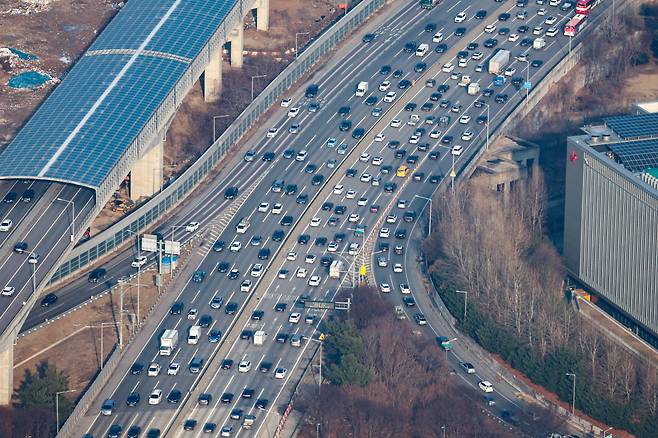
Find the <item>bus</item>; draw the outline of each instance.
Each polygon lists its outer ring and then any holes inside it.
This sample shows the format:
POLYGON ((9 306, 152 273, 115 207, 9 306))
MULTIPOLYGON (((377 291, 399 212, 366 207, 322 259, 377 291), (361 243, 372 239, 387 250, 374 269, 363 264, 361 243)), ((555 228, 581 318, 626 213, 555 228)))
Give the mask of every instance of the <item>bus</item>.
POLYGON ((576 36, 579 31, 585 26, 587 15, 577 14, 564 26, 564 35, 567 36, 572 37, 576 36))
POLYGON ((578 0, 576 4, 576 14, 588 15, 589 11, 600 3, 600 0, 578 0))

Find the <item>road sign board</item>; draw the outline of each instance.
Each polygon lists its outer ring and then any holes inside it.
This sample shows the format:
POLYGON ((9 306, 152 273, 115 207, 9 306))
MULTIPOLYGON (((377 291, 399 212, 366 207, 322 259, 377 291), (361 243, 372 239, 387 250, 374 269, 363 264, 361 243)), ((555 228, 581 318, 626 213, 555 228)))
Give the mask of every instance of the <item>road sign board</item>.
POLYGON ((165 254, 180 255, 181 253, 181 245, 179 241, 165 241, 165 245, 164 250, 165 254))
POLYGON ((335 310, 347 310, 349 311, 351 303, 351 301, 348 297, 347 301, 343 302, 335 302, 334 305, 335 310))
POLYGON ((142 234, 141 246, 141 250, 143 251, 152 252, 156 252, 157 250, 157 236, 152 234, 144 234, 143 236, 142 234))
POLYGON ((335 308, 334 302, 330 301, 316 301, 306 300, 304 303, 304 307, 306 308, 323 309, 334 310, 335 308))
POLYGON ((530 81, 526 81, 523 86, 526 89, 530 90, 532 87, 531 83, 530 81))

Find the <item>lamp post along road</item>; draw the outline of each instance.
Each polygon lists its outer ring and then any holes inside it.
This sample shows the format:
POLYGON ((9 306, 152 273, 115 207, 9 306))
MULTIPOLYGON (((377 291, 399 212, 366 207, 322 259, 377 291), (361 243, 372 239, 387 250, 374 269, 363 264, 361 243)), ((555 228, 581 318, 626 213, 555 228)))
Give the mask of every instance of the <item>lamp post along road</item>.
POLYGON ((62 198, 57 197, 59 198, 56 198, 57 201, 65 202, 71 205, 72 207, 72 211, 71 230, 70 241, 74 243, 75 229, 75 204, 73 200, 69 200, 62 198))
POLYGON ((463 317, 464 321, 466 320, 467 310, 467 301, 468 291, 465 291, 457 290, 454 292, 459 293, 460 293, 464 295, 464 308, 463 317))
POLYGON ((575 392, 576 378, 576 374, 574 373, 565 373, 566 376, 569 376, 573 378, 572 387, 572 415, 576 414, 575 413, 575 392))
MULTIPOLYGON (((213 143, 215 143, 217 139, 216 134, 216 120, 218 119, 230 117, 229 113, 224 115, 217 116, 213 116, 213 143)), ((252 92, 252 101, 253 99, 253 90, 252 92)))
POLYGON ((298 56, 298 36, 303 35, 308 35, 311 33, 307 32, 299 32, 295 34, 295 56, 296 60, 298 56))
POLYGON ((255 100, 254 99, 254 79, 263 78, 264 78, 268 75, 256 75, 251 77, 251 101, 255 100))
POLYGON ((60 391, 56 392, 55 396, 56 400, 56 431, 58 432, 60 428, 59 425, 60 424, 59 419, 59 405, 58 398, 60 394, 68 393, 78 391, 77 389, 72 389, 70 390, 60 391))
POLYGON ((429 209, 428 228, 428 237, 431 237, 432 227, 432 199, 429 197, 427 197, 419 195, 414 196, 427 201, 428 201, 429 205, 429 209))

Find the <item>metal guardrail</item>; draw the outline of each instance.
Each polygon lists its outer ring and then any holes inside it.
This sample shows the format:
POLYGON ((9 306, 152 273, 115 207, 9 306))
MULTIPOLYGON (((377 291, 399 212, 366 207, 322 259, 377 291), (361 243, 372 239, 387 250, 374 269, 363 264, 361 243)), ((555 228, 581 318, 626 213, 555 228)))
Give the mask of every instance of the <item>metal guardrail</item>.
POLYGON ((127 217, 72 250, 69 259, 62 264, 52 276, 50 280, 51 285, 64 279, 119 247, 131 241, 134 233, 140 232, 152 225, 180 203, 185 197, 203 181, 230 149, 286 91, 370 15, 386 3, 386 0, 364 0, 356 6, 314 41, 265 88, 245 109, 225 132, 203 153, 199 159, 170 185, 127 217))

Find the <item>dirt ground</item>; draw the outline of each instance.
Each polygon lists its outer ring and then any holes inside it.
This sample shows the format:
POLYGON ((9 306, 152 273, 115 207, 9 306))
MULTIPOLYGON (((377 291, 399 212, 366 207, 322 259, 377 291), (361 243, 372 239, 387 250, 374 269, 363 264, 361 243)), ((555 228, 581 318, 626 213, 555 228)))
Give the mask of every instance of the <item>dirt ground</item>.
MULTIPOLYGON (((118 342, 119 300, 119 289, 115 293, 105 295, 82 308, 36 331, 18 339, 14 349, 14 388, 19 387, 25 375, 26 370, 35 371, 38 364, 44 360, 54 365, 69 377, 69 386, 74 389, 83 389, 93 379, 100 367, 102 357, 108 356, 114 344, 118 342), (103 326, 101 339, 101 323, 103 326)), ((137 299, 136 283, 124 286, 124 306, 123 330, 124 343, 130 338, 136 323, 137 299)), ((149 274, 144 274, 140 283, 140 309, 142 317, 147 314, 157 298, 157 288, 143 283, 150 282, 149 274)))

